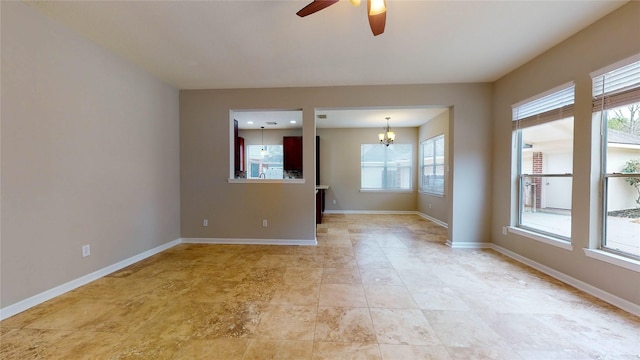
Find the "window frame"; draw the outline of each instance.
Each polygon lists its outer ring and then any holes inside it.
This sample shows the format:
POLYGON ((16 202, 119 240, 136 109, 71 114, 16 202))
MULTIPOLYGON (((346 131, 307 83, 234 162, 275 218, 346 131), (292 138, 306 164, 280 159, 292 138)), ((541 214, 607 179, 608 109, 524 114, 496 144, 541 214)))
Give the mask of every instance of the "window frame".
MULTIPOLYGON (((596 246, 598 250, 620 259, 623 263, 626 259, 636 262, 640 261, 640 254, 634 254, 607 246, 608 239, 607 235, 609 211, 609 187, 611 179, 620 179, 640 177, 640 173, 608 172, 607 166, 609 145, 608 138, 609 133, 607 112, 625 105, 640 103, 640 54, 633 56, 590 74, 592 81, 592 119, 599 122, 600 155, 599 188, 600 201, 599 218, 600 231, 596 246), (632 70, 628 74, 624 74, 625 68, 632 70), (607 84, 607 75, 611 76, 607 84)), ((597 249, 584 249, 592 251, 597 249)), ((588 256, 590 252, 585 252, 588 256)))
MULTIPOLYGON (((573 110, 575 102, 575 82, 569 82, 561 85, 535 96, 512 105, 512 137, 516 150, 515 154, 516 158, 515 164, 516 170, 512 169, 512 174, 515 175, 517 192, 516 193, 515 210, 511 218, 515 219, 514 232, 527 237, 564 248, 571 249, 572 240, 570 226, 569 236, 547 231, 523 224, 523 211, 525 207, 523 197, 526 185, 525 178, 535 177, 544 178, 571 178, 571 192, 573 192, 573 171, 564 173, 542 173, 528 174, 523 172, 523 150, 524 146, 522 130, 540 125, 563 121, 570 118, 575 123, 573 110)), ((572 156, 575 140, 572 136, 571 152, 572 156)), ((573 208, 570 209, 571 222, 573 222, 573 208)), ((572 193, 570 203, 574 200, 572 193)))
POLYGON ((446 183, 446 142, 444 133, 440 134, 424 140, 420 142, 420 157, 419 170, 420 168, 419 190, 426 194, 437 196, 444 196, 446 183), (424 182, 424 176, 426 168, 431 168, 430 174, 436 176, 436 170, 437 166, 443 166, 442 183, 441 192, 433 186, 427 189, 427 185, 424 182), (433 161, 431 165, 427 165, 424 163, 425 157, 425 147, 433 145, 433 161), (444 150, 442 156, 442 161, 440 164, 437 160, 438 156, 437 151, 437 142, 442 139, 444 150))
MULTIPOLYGON (((528 231, 539 234, 546 237, 571 243, 571 236, 565 236, 560 234, 542 230, 540 229, 523 224, 523 214, 524 204, 522 200, 523 198, 524 187, 528 185, 525 182, 525 178, 569 178, 573 182, 573 173, 541 173, 531 174, 522 172, 522 152, 523 146, 521 129, 517 132, 518 158, 518 190, 517 213, 517 220, 516 227, 528 231)), ((573 184, 570 186, 573 190, 573 184)))

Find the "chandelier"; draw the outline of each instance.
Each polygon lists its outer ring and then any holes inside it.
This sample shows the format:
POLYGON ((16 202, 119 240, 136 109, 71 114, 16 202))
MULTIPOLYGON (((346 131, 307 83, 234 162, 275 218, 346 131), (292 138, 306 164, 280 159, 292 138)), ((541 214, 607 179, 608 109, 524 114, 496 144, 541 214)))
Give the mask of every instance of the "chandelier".
POLYGON ((379 133, 378 136, 381 144, 388 146, 394 142, 395 138, 395 134, 390 128, 389 123, 390 117, 386 117, 387 123, 387 125, 383 133, 379 133))

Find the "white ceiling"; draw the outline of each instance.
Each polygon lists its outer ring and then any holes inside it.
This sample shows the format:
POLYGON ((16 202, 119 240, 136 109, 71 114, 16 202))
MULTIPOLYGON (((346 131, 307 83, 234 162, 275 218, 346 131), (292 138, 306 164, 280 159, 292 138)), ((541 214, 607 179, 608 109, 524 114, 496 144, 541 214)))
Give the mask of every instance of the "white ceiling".
MULTIPOLYGON (((375 37, 370 32, 364 0, 358 9, 345 0, 302 19, 294 14, 312 0, 208 1, 29 1, 28 4, 179 89, 205 89, 442 83, 493 82, 627 2, 611 0, 563 1, 487 1, 387 0, 387 19, 385 33, 375 37)), ((316 119, 317 127, 383 127, 387 116, 391 116, 391 127, 418 126, 447 109, 320 109, 328 119, 316 119)), ((236 116, 243 118, 255 116, 260 112, 247 112, 236 116)), ((262 113, 263 121, 282 114, 262 113)))
POLYGON ((392 128, 397 127, 417 127, 424 124, 438 115, 448 110, 447 108, 424 107, 415 107, 411 108, 365 108, 331 109, 316 109, 316 128, 343 128, 354 127, 358 128, 371 127, 377 127, 382 128, 386 126, 386 117, 390 117, 389 124, 392 128), (326 118, 319 118, 318 115, 326 115, 326 118))
POLYGON ((259 1, 31 1, 27 3, 83 35, 147 70, 164 81, 181 89, 204 89, 434 83, 491 82, 520 66, 627 2, 611 0, 563 1, 425 1, 387 0, 386 32, 376 37, 371 34, 367 18, 365 1, 357 8, 345 0, 302 19, 294 14, 312 0, 259 1))
POLYGON ((298 128, 302 127, 302 110, 258 110, 254 111, 246 110, 238 110, 236 111, 232 111, 231 117, 238 121, 239 129, 259 129, 263 127, 266 129, 275 129, 298 128), (295 120, 295 124, 291 122, 295 120))
MULTIPOLYGON (((389 123, 391 127, 418 127, 449 109, 445 108, 435 107, 418 107, 406 108, 386 107, 384 108, 320 108, 315 111, 316 128, 382 128, 386 126, 386 117, 390 117, 389 123)), ((232 117, 238 121, 240 129, 259 129, 263 126, 267 129, 300 128, 303 122, 301 110, 259 110, 253 111, 240 110, 232 112, 232 117), (275 122, 276 125, 270 124, 275 122)))

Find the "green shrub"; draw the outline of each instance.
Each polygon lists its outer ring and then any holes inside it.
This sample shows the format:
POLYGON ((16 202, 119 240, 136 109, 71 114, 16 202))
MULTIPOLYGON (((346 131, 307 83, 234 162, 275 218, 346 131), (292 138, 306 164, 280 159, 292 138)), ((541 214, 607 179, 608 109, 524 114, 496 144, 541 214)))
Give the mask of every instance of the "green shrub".
MULTIPOLYGON (((622 168, 622 173, 640 173, 640 160, 630 160, 626 162, 626 163, 623 169, 622 168)), ((625 177, 625 181, 632 186, 634 186, 638 193, 638 197, 635 201, 640 205, 640 177, 625 177)))

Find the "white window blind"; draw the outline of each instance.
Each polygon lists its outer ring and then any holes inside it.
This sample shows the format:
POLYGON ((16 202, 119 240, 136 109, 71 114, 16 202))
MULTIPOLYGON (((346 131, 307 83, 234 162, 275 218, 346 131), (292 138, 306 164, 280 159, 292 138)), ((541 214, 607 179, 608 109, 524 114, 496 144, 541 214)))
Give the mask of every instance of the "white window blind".
POLYGON ((597 76, 593 77, 593 102, 594 110, 608 109, 626 105, 640 101, 640 60, 597 76))
POLYGON ((575 93, 575 86, 573 83, 568 86, 552 93, 513 107, 513 129, 530 127, 566 118, 573 116, 575 93))

